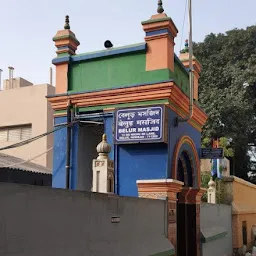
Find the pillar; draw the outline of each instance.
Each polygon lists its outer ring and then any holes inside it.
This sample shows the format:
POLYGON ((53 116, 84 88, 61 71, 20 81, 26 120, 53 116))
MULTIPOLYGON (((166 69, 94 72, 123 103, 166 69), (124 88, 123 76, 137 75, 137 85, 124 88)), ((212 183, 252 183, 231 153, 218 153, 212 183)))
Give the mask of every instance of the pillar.
POLYGON ((188 256, 192 255, 196 256, 200 256, 201 250, 200 245, 201 247, 200 234, 201 234, 200 227, 200 206, 202 194, 206 192, 206 189, 201 188, 199 189, 191 188, 187 187, 183 187, 181 191, 178 195, 177 214, 178 215, 177 222, 177 227, 178 231, 177 236, 177 256, 188 256))
POLYGON ((70 58, 70 56, 75 55, 76 50, 79 45, 80 44, 75 35, 70 29, 69 20, 69 16, 66 16, 66 22, 64 26, 64 30, 59 30, 56 34, 53 39, 57 48, 57 56, 52 62, 56 67, 56 82, 55 86, 56 88, 55 90, 56 94, 66 93, 68 90, 68 66, 70 58))
POLYGON ((200 210, 201 198, 202 196, 207 190, 203 188, 190 188, 188 191, 186 198, 186 212, 187 234, 187 252, 190 253, 186 255, 191 255, 200 256, 201 254, 201 244, 200 217, 200 210))
POLYGON ((138 180, 137 183, 139 197, 145 198, 158 199, 167 200, 168 205, 167 210, 168 208, 167 224, 168 222, 168 238, 169 240, 175 248, 176 249, 177 226, 177 221, 176 223, 177 215, 176 207, 177 203, 177 195, 181 190, 183 184, 184 183, 179 181, 171 179, 161 179, 157 180, 138 180))
POLYGON ((157 10, 158 14, 154 15, 148 20, 142 22, 143 28, 146 34, 145 40, 147 44, 148 49, 146 55, 146 71, 149 71, 163 69, 168 69, 174 72, 174 44, 175 46, 174 40, 177 35, 178 31, 174 23, 171 18, 166 15, 162 6, 162 1, 159 1, 157 10))
POLYGON ((187 252, 187 242, 188 238, 186 216, 187 216, 187 212, 186 205, 189 188, 185 188, 187 187, 183 188, 177 196, 178 200, 177 205, 177 217, 178 215, 177 222, 177 231, 178 229, 177 236, 177 255, 180 256, 186 256, 190 255, 187 252))
POLYGON ((211 179, 208 184, 207 196, 208 198, 207 202, 211 204, 216 204, 216 186, 215 181, 214 183, 212 176, 211 179))
POLYGON ((110 160, 108 156, 111 150, 111 146, 107 143, 107 138, 105 134, 103 134, 102 138, 102 142, 100 142, 97 146, 96 150, 99 155, 96 160, 95 158, 93 161, 93 179, 92 190, 93 192, 106 193, 114 193, 114 181, 115 183, 114 174, 114 161, 110 160))

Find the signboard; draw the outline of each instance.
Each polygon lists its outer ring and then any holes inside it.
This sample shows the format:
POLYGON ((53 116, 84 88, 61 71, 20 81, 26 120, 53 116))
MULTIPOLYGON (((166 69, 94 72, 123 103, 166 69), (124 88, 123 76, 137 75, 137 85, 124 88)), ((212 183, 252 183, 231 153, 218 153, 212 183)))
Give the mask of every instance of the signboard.
POLYGON ((136 143, 142 143, 163 142, 165 139, 164 128, 164 106, 153 106, 149 107, 144 107, 134 108, 120 109, 116 111, 115 116, 115 141, 117 144, 136 143))
POLYGON ((224 158, 224 155, 223 148, 201 148, 201 159, 220 159, 224 158))

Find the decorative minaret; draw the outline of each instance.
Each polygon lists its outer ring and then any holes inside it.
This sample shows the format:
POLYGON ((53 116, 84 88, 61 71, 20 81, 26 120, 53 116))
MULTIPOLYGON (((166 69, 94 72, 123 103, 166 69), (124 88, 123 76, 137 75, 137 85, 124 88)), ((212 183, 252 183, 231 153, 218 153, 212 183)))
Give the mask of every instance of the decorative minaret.
POLYGON ((165 14, 164 11, 162 0, 159 0, 158 3, 157 14, 152 16, 149 20, 142 22, 143 28, 146 33, 145 40, 147 43, 148 50, 146 56, 146 70, 149 71, 163 69, 169 69, 174 72, 174 44, 175 46, 174 40, 177 35, 178 31, 172 19, 165 14))
MULTIPOLYGON (((193 56, 192 58, 193 62, 192 62, 194 70, 193 74, 194 80, 194 99, 197 100, 198 100, 198 90, 199 84, 198 82, 199 80, 202 67, 199 61, 193 56)), ((184 49, 180 51, 180 55, 179 58, 180 60, 187 69, 189 68, 189 53, 188 44, 188 40, 186 40, 185 43, 185 47, 184 49)))
POLYGON ((103 134, 102 139, 102 140, 98 145, 96 148, 97 152, 100 155, 96 158, 98 159, 93 160, 93 183, 92 190, 93 192, 106 193, 114 193, 114 163, 111 159, 110 161, 108 155, 111 151, 111 146, 107 143, 107 139, 106 134, 103 134))
POLYGON ((54 37, 53 40, 57 49, 56 54, 57 52, 57 58, 53 59, 53 64, 56 65, 56 94, 65 93, 68 91, 68 81, 67 79, 68 65, 70 58, 70 56, 75 55, 77 48, 80 44, 75 35, 70 29, 69 18, 67 14, 65 21, 64 30, 59 30, 54 37))

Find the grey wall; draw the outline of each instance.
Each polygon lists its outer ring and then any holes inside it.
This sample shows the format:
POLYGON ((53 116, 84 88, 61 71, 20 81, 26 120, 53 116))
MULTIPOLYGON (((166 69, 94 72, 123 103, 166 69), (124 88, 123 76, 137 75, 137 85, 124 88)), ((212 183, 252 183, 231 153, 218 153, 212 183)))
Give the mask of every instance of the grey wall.
POLYGON ((87 191, 91 191, 92 185, 92 163, 93 159, 96 159, 98 155, 96 149, 97 145, 101 142, 102 138, 103 130, 103 126, 95 125, 87 125, 83 126, 79 126, 79 134, 78 136, 79 140, 78 145, 77 170, 78 174, 77 179, 77 189, 80 190, 87 191))
POLYGON ((206 243, 202 243, 202 256, 227 256, 232 255, 232 211, 231 206, 227 205, 210 204, 204 203, 201 206, 201 216, 200 221, 202 234, 212 239, 206 243), (213 237, 224 231, 227 231, 227 235, 225 237, 213 239, 213 237))
POLYGON ((120 197, 86 192, 72 191, 42 187, 5 183, 0 183, 0 255, 7 256, 80 256, 84 255, 93 256, 111 255, 112 256, 148 256, 153 254, 171 249, 172 247, 166 237, 167 230, 166 215, 166 202, 159 200, 152 200, 136 198, 120 197), (111 223, 112 216, 116 216, 120 217, 120 223, 111 223))

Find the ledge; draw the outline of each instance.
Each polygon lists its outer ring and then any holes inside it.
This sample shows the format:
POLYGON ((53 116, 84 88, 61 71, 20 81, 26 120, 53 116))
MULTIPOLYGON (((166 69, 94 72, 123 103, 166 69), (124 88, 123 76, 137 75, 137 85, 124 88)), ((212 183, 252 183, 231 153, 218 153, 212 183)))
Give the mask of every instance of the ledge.
POLYGON ((214 227, 212 228, 205 228, 201 229, 201 241, 202 243, 206 243, 212 241, 220 239, 226 236, 227 236, 228 233, 226 229, 222 227, 214 227))
POLYGON ((145 52, 147 51, 147 47, 146 43, 138 43, 140 44, 136 44, 120 47, 112 48, 99 51, 86 53, 69 56, 61 57, 57 57, 52 60, 52 63, 56 65, 57 64, 65 63, 70 62, 77 62, 90 60, 107 57, 119 55, 123 54, 127 54, 137 52, 145 52))
POLYGON ((256 185, 243 179, 239 178, 235 176, 226 176, 228 177, 223 177, 223 181, 226 182, 236 182, 244 185, 248 187, 250 187, 256 189, 256 185))
POLYGON ((97 92, 101 92, 114 90, 123 89, 134 87, 146 86, 151 85, 162 83, 174 82, 173 81, 175 80, 171 79, 167 79, 169 80, 163 80, 155 82, 144 83, 138 84, 126 85, 122 86, 118 86, 110 88, 104 88, 92 90, 87 90, 75 92, 70 92, 59 94, 57 94, 47 95, 46 98, 50 98, 66 96, 76 95, 90 93, 97 92))
MULTIPOLYGON (((189 97, 183 93, 179 87, 171 80, 168 81, 149 83, 147 84, 108 89, 74 93, 68 93, 56 95, 48 95, 47 97, 52 107, 56 111, 66 109, 67 101, 71 100, 74 105, 79 108, 96 107, 94 106, 116 105, 120 104, 137 103, 145 101, 168 100, 169 104, 165 105, 182 118, 188 114, 189 110, 189 97)), ((192 119, 189 122, 193 127, 200 131, 208 116, 194 103, 194 111, 192 119)))

